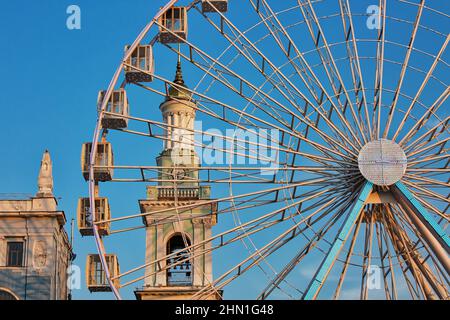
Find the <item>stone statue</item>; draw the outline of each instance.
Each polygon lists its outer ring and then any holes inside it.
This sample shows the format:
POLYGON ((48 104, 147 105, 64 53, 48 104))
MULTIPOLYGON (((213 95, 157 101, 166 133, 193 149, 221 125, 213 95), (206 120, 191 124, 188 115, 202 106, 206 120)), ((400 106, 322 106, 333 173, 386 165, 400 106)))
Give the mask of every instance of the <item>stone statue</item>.
POLYGON ((53 197, 53 185, 52 166, 52 162, 50 157, 50 153, 46 150, 43 155, 40 168, 38 180, 38 190, 37 197, 53 197))

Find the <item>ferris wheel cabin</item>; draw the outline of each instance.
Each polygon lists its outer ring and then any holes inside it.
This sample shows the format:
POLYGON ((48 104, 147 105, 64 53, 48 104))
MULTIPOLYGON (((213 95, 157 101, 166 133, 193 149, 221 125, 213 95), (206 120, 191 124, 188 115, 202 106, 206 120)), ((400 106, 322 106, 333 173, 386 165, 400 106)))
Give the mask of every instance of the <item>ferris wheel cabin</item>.
POLYGON ((228 0, 212 0, 210 1, 206 0, 202 0, 202 10, 204 13, 211 12, 215 12, 217 11, 223 13, 227 12, 228 8, 228 0))
MULTIPOLYGON (((93 218, 90 211, 90 198, 80 198, 78 201, 77 213, 78 227, 79 231, 82 236, 94 236, 93 222, 93 218)), ((95 203, 96 221, 102 221, 109 220, 111 216, 109 203, 107 198, 95 197, 95 203)), ((98 230, 100 235, 103 236, 109 235, 110 231, 110 222, 106 222, 98 225, 98 230)))
MULTIPOLYGON (((103 182, 107 181, 111 181, 113 176, 113 153, 111 144, 108 142, 99 142, 97 148, 95 160, 94 175, 94 180, 103 182)), ((86 181, 90 180, 89 179, 89 169, 92 146, 92 143, 85 143, 82 147, 81 160, 81 164, 83 176, 86 181)))
POLYGON ((164 44, 173 43, 180 43, 184 42, 187 38, 188 29, 187 16, 187 7, 172 7, 165 12, 159 19, 159 41, 164 44))
MULTIPOLYGON (((88 256, 86 262, 86 283, 87 287, 90 292, 110 292, 112 291, 110 287, 104 270, 101 262, 99 254, 92 254, 88 256)), ((110 274, 111 278, 112 278, 118 275, 120 271, 119 267, 118 256, 111 254, 106 254, 105 257, 106 261, 110 274)), ((119 286, 119 279, 113 280, 115 286, 119 286)))
MULTIPOLYGON (((121 89, 113 91, 108 101, 102 120, 102 127, 110 129, 122 129, 127 127, 128 123, 128 119, 126 118, 129 114, 129 106, 126 92, 122 87, 121 89)), ((107 91, 100 91, 98 97, 98 104, 100 107, 107 91)))
MULTIPOLYGON (((125 62, 125 74, 127 82, 133 83, 140 82, 153 82, 154 65, 153 48, 151 45, 140 45, 135 49, 131 55, 125 62)), ((129 45, 125 47, 125 52, 127 52, 130 46, 129 45)))

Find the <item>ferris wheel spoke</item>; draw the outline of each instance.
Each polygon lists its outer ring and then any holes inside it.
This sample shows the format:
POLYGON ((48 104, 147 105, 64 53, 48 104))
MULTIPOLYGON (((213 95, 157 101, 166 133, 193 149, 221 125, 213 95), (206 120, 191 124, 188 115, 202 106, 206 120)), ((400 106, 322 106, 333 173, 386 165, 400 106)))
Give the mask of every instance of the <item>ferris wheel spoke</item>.
MULTIPOLYGON (((318 93, 312 85, 317 85, 317 83, 313 83, 313 79, 306 72, 307 66, 300 67, 295 61, 296 57, 291 58, 291 50, 293 49, 299 57, 299 51, 287 31, 290 27, 284 27, 280 22, 277 16, 274 12, 266 1, 261 2, 261 1, 256 2, 252 0, 249 0, 256 14, 258 14, 261 20, 268 30, 270 34, 288 61, 288 64, 294 68, 296 75, 300 77, 302 81, 317 103, 321 105, 318 93), (289 42, 287 47, 283 43, 282 35, 289 42), (268 12, 266 16, 262 10, 261 10, 263 6, 268 12)), ((288 11, 295 9, 295 6, 289 10, 288 11)))
POLYGON ((370 217, 366 220, 365 236, 363 254, 363 263, 361 276, 360 299, 363 300, 368 300, 368 288, 367 284, 368 282, 368 278, 369 266, 371 265, 372 261, 373 236, 374 226, 374 211, 373 207, 368 209, 371 211, 369 213, 370 217))
MULTIPOLYGON (((410 278, 406 271, 408 269, 404 267, 404 263, 401 257, 402 251, 398 248, 398 244, 394 239, 393 234, 389 220, 391 220, 387 218, 389 207, 385 206, 385 213, 384 217, 381 221, 383 226, 383 237, 386 244, 391 244, 392 248, 394 254, 391 256, 391 260, 396 257, 398 264, 399 268, 401 272, 411 298, 415 300, 419 296, 412 282, 409 278, 410 278)), ((393 293, 395 301, 398 299, 398 290, 397 292, 398 285, 394 278, 393 287, 393 293)), ((393 263, 392 268, 393 270, 393 263)))
MULTIPOLYGON (((261 67, 255 64, 251 64, 263 75, 266 75, 263 67, 268 64, 272 70, 279 76, 279 78, 284 80, 286 84, 301 96, 304 101, 309 103, 322 117, 329 126, 336 132, 351 146, 356 150, 358 150, 350 139, 339 130, 336 127, 305 95, 290 81, 288 77, 281 72, 255 45, 252 41, 247 38, 242 32, 232 24, 226 16, 220 14, 221 18, 221 22, 226 24, 231 30, 237 33, 234 40, 229 35, 225 33, 222 27, 218 26, 211 20, 207 19, 215 28, 219 32, 239 51, 241 49, 236 45, 236 41, 242 44, 242 39, 246 42, 248 46, 252 48, 254 52, 258 54, 260 58, 263 61, 261 67)), ((344 117, 339 113, 341 121, 346 122, 344 117)), ((281 89, 279 94, 286 95, 281 89)), ((350 126, 346 127, 352 132, 353 132, 350 126)), ((355 140, 359 141, 357 137, 353 134, 355 140)), ((249 61, 253 61, 247 57, 243 54, 247 59, 249 61)), ((294 104, 295 107, 300 108, 295 103, 294 104)))
POLYGON ((324 259, 321 263, 315 275, 309 284, 307 289, 302 298, 308 300, 312 299, 316 299, 318 295, 336 260, 338 255, 346 241, 352 228, 355 224, 361 213, 369 195, 373 188, 373 184, 367 181, 364 184, 359 192, 359 195, 356 201, 355 201, 351 210, 348 214, 339 231, 329 251, 324 259))
MULTIPOLYGON (((260 263, 260 261, 278 250, 278 249, 297 237, 303 231, 297 231, 299 226, 306 221, 310 221, 310 217, 319 213, 325 207, 323 206, 314 211, 310 216, 297 223, 260 249, 257 249, 254 253, 218 278, 211 286, 216 288, 221 288, 233 281, 244 273, 260 263)), ((323 227, 330 227, 330 225, 334 224, 336 217, 339 217, 343 210, 341 210, 334 214, 333 218, 329 219, 327 224, 323 227)), ((201 297, 208 293, 211 288, 206 287, 199 292, 193 297, 196 298, 201 297)), ((322 215, 313 222, 308 223, 312 225, 327 215, 322 215)))
MULTIPOLYGON (((321 227, 315 234, 298 253, 283 269, 282 271, 278 272, 268 285, 262 292, 258 297, 257 300, 264 300, 268 298, 272 292, 276 289, 280 289, 280 285, 284 280, 288 276, 307 254, 313 250, 319 243, 323 239, 326 234, 326 227, 330 227, 330 222, 321 227)), ((326 214, 331 213, 335 208, 339 212, 350 205, 350 203, 347 199, 347 201, 342 201, 335 203, 326 211, 323 213, 326 214)), ((339 214, 336 214, 335 217, 339 216, 339 214)))
MULTIPOLYGON (((429 197, 427 194, 418 192, 419 191, 413 190, 412 189, 413 194, 418 195, 417 199, 423 206, 427 208, 434 214, 438 216, 442 219, 448 221, 450 217, 446 216, 446 211, 448 211, 448 207, 442 212, 429 202, 424 199, 421 198, 423 197, 419 197, 420 195, 424 197, 429 197)), ((432 200, 434 199, 429 199, 432 200)))
POLYGON ((357 104, 359 104, 359 112, 361 109, 361 105, 364 104, 364 114, 366 118, 366 123, 369 134, 372 132, 371 123, 367 101, 366 92, 360 61, 360 58, 357 45, 355 36, 355 32, 351 10, 351 8, 348 0, 339 0, 341 18, 343 27, 344 35, 346 42, 349 60, 354 86, 354 92, 357 104), (363 96, 359 100, 359 93, 363 96), (350 38, 351 38, 352 45, 349 44, 350 38), (355 76, 355 69, 357 74, 355 76))
MULTIPOLYGON (((263 89, 258 87, 232 70, 227 66, 208 55, 203 51, 188 41, 183 42, 189 46, 190 55, 186 56, 180 51, 168 45, 166 47, 184 58, 213 78, 216 81, 221 83, 257 107, 259 106, 259 102, 253 102, 252 99, 244 95, 244 85, 253 91, 255 96, 259 96, 269 100, 274 103, 284 111, 294 117, 298 117, 296 113, 303 113, 299 105, 295 102, 295 98, 292 94, 291 88, 287 87, 280 77, 281 72, 270 63, 273 71, 272 75, 267 74, 264 65, 259 66, 248 54, 244 52, 242 48, 238 47, 235 42, 239 42, 243 48, 245 46, 238 37, 233 42, 229 36, 224 33, 222 34, 239 53, 259 72, 265 77, 266 81, 272 85, 274 89, 286 99, 295 109, 294 111, 288 108, 266 93, 263 89), (236 78, 239 82, 239 88, 226 81, 223 75, 227 75, 236 78), (195 53, 201 57, 204 63, 197 62, 193 53, 195 53), (279 83, 272 78, 277 75, 279 83), (214 75, 211 70, 215 71, 218 75, 214 75), (279 89, 281 84, 284 90, 279 89), (287 93, 292 96, 288 97, 287 93)), ((261 54, 263 61, 271 61, 261 54)), ((212 25, 218 28, 211 20, 207 19, 212 25)), ((287 78, 284 74, 282 78, 287 78)))
POLYGON ((435 154, 439 154, 450 151, 448 149, 444 150, 444 149, 446 145, 450 139, 450 137, 446 138, 438 141, 420 149, 416 149, 416 151, 408 153, 408 158, 412 158, 413 160, 426 156, 425 155, 417 156, 425 152, 430 152, 434 149, 438 147, 441 147, 435 153, 435 154), (416 157, 413 158, 413 156, 416 156, 416 157))
POLYGON ((381 111, 383 88, 384 57, 385 48, 385 44, 386 10, 386 0, 379 0, 379 9, 380 11, 378 19, 378 23, 379 25, 378 29, 377 46, 375 82, 374 103, 373 115, 374 127, 375 132, 374 136, 380 138, 381 132, 381 111))
POLYGON ((403 128, 408 117, 417 101, 421 95, 426 86, 436 67, 441 60, 441 58, 445 51, 447 46, 450 39, 450 35, 447 35, 446 39, 435 58, 429 70, 415 96, 413 100, 408 108, 392 138, 393 141, 395 141, 403 128))
MULTIPOLYGON (((389 111, 388 118, 384 131, 383 136, 386 139, 389 133, 391 124, 394 117, 394 112, 395 114, 397 104, 400 94, 405 76, 408 66, 411 55, 414 45, 417 33, 420 23, 425 3, 425 0, 421 0, 419 5, 410 39, 405 57, 400 74, 400 76, 394 96, 393 100, 392 105, 389 111)), ((399 142, 401 144, 403 140, 399 142)), ((404 136, 407 137, 408 135, 404 136)))
POLYGON ((340 73, 339 69, 336 64, 336 60, 333 55, 323 29, 310 0, 307 0, 307 5, 301 5, 301 1, 297 0, 300 10, 309 29, 311 38, 316 48, 316 52, 320 57, 323 66, 333 90, 333 91, 337 98, 336 100, 343 111, 345 108, 340 100, 340 92, 343 91, 346 101, 345 106, 349 108, 354 122, 359 130, 359 136, 358 138, 360 147, 362 142, 364 144, 368 142, 367 137, 365 134, 366 131, 361 124, 361 118, 354 109, 353 103, 346 88, 345 84, 340 73), (325 52, 325 57, 319 47, 319 43, 321 39, 324 44, 325 52), (326 67, 330 65, 331 69, 326 67))
POLYGON ((404 145, 408 143, 420 129, 424 127, 431 118, 437 112, 447 99, 450 94, 450 87, 446 87, 444 91, 428 109, 424 113, 420 119, 413 126, 399 143, 400 145, 404 145))
MULTIPOLYGON (((177 210, 183 212, 182 210, 188 211, 201 206, 215 204, 219 204, 225 201, 235 201, 238 199, 244 199, 255 196, 260 195, 266 195, 285 190, 291 189, 295 189, 302 186, 313 186, 325 181, 330 181, 330 178, 321 178, 319 179, 312 179, 297 183, 290 184, 262 190, 225 197, 219 199, 203 200, 193 204, 180 205, 176 206, 177 210)), ((149 216, 152 216, 164 213, 169 213, 173 211, 173 208, 169 208, 165 209, 161 209, 153 211, 149 213, 131 214, 133 215, 121 216, 116 218, 106 219, 96 223, 116 222, 125 220, 130 219, 135 219, 149 216)), ((339 186, 336 186, 332 188, 339 188, 339 186)))
MULTIPOLYGON (((383 283, 385 294, 386 300, 396 300, 397 296, 395 292, 396 288, 394 270, 392 266, 392 263, 389 250, 389 244, 384 242, 382 226, 381 222, 375 223, 377 241, 380 258, 381 270, 383 273, 383 283), (392 291, 390 288, 388 280, 390 274, 391 285, 392 291), (388 262, 389 266, 387 266, 385 262, 387 256, 388 258, 388 262)), ((379 208, 380 216, 385 208, 379 208)))
POLYGON ((438 180, 425 177, 412 174, 405 174, 405 178, 409 178, 409 180, 414 181, 418 181, 425 182, 426 184, 426 186, 431 186, 429 187, 436 186, 440 186, 448 188, 450 187, 450 183, 448 182, 449 181, 445 182, 438 180))
POLYGON ((446 128, 450 120, 450 116, 447 116, 445 119, 441 120, 435 125, 429 129, 424 133, 413 141, 410 141, 405 147, 405 152, 409 152, 425 146, 429 143, 434 139, 436 139, 442 134, 446 132, 447 130, 446 128), (427 140, 421 143, 420 142, 424 140, 425 139, 427 140))
MULTIPOLYGON (((353 174, 357 169, 352 168, 338 167, 332 168, 328 167, 308 166, 300 166, 290 167, 280 166, 279 168, 257 167, 232 167, 228 166, 208 167, 199 168, 183 166, 187 173, 194 172, 205 172, 206 178, 193 179, 188 177, 184 178, 183 182, 193 182, 226 184, 230 183, 230 177, 237 179, 235 183, 272 184, 288 184, 284 179, 276 179, 275 175, 272 171, 283 173, 296 172, 308 173, 324 178, 315 182, 311 185, 328 185, 333 182, 335 183, 340 179, 352 179, 347 182, 355 181, 358 177, 353 174), (261 173, 270 172, 270 178, 265 178, 261 177, 261 173), (247 180, 242 179, 247 178, 247 180)), ((139 178, 114 178, 109 182, 173 182, 173 177, 163 178, 159 178, 158 175, 163 170, 180 168, 179 166, 163 167, 160 170, 158 167, 146 166, 133 166, 118 165, 114 166, 94 166, 94 169, 103 170, 128 171, 134 171, 133 176, 139 176, 139 178), (153 173, 154 177, 146 175, 147 171, 153 173)), ((291 178, 289 183, 300 183, 302 180, 291 178)))
MULTIPOLYGON (((318 142, 307 139, 302 135, 298 133, 290 131, 290 132, 282 128, 270 123, 265 120, 256 117, 245 112, 232 107, 226 104, 222 103, 217 100, 208 97, 204 95, 187 88, 185 90, 197 96, 199 96, 209 100, 214 103, 233 111, 238 115, 242 115, 243 114, 249 118, 257 120, 263 124, 268 126, 269 128, 273 128, 292 136, 296 138, 300 139, 313 146, 317 150, 327 155, 325 151, 332 153, 340 157, 353 161, 353 159, 347 155, 333 148, 329 148, 318 142)), ((311 122, 307 121, 307 125, 315 130, 316 133, 325 139, 329 141, 333 141, 337 145, 341 146, 346 152, 356 157, 355 153, 339 143, 324 132, 315 127, 311 122)), ((152 75, 156 78, 163 81, 169 85, 178 86, 178 85, 174 83, 156 75, 152 75)), ((235 124, 225 117, 218 117, 215 114, 214 117, 221 119, 228 123, 235 124)), ((154 92, 155 90, 145 86, 141 86, 149 90, 154 92)), ((186 102, 180 101, 179 102, 184 104, 186 102)), ((298 119, 301 121, 306 121, 303 119, 298 119)), ((176 101, 178 99, 173 99, 176 101)), ((201 111, 205 111, 198 109, 201 111)), ((162 93, 159 94, 163 95, 162 93)))
POLYGON ((448 217, 445 217, 445 214, 446 210, 442 211, 436 208, 435 206, 428 202, 421 198, 424 197, 428 198, 431 200, 435 203, 437 199, 439 199, 443 201, 443 202, 450 203, 449 196, 445 197, 441 195, 424 188, 420 187, 419 187, 415 184, 405 181, 404 182, 404 183, 412 188, 411 192, 415 195, 417 200, 434 213, 443 218, 447 220, 448 220, 448 217))
POLYGON ((420 160, 418 160, 412 161, 408 163, 411 167, 414 167, 418 165, 418 164, 422 164, 422 166, 425 162, 428 165, 434 163, 438 163, 443 160, 448 159, 450 158, 450 154, 438 154, 440 155, 427 156, 424 158, 420 160))
MULTIPOLYGON (((227 154, 242 156, 251 159, 269 161, 275 164, 281 164, 269 158, 261 159, 262 155, 252 149, 267 148, 267 145, 252 141, 240 139, 237 137, 230 137, 200 130, 194 129, 188 129, 182 128, 183 132, 191 133, 208 137, 212 139, 219 139, 236 144, 239 148, 244 150, 245 145, 237 143, 247 144, 251 146, 247 151, 254 154, 249 156, 245 153, 241 153, 228 149, 218 148, 213 146, 200 143, 194 139, 184 136, 183 140, 186 144, 190 143, 195 147, 199 147, 208 150, 218 151, 227 154)), ((267 140, 267 144, 271 144, 270 149, 277 152, 297 155, 304 157, 317 163, 330 165, 329 162, 336 163, 348 166, 348 161, 336 159, 321 149, 317 146, 327 157, 307 153, 294 150, 278 139, 272 140, 273 138, 269 139, 261 132, 254 131, 254 136, 260 140, 267 140), (282 149, 274 144, 284 147, 282 149)), ((181 129, 179 126, 167 124, 155 121, 129 116, 124 116, 124 118, 138 122, 146 123, 149 127, 148 132, 144 132, 127 129, 118 129, 118 131, 128 133, 155 138, 168 142, 179 142, 174 138, 169 138, 163 133, 167 130, 172 130, 181 129), (157 134, 155 129, 159 129, 163 132, 157 134)), ((236 126, 243 130, 248 128, 241 125, 236 124, 236 126)), ((303 141, 309 141, 305 133, 303 141)), ((113 114, 108 112, 107 114, 113 114)))
MULTIPOLYGON (((336 111, 342 123, 345 127, 352 135, 358 141, 350 126, 333 101, 330 95, 326 90, 313 71, 311 67, 290 36, 287 30, 279 20, 274 12, 266 1, 254 3, 254 1, 250 1, 256 13, 260 16, 261 20, 265 25, 288 60, 291 65, 296 71, 298 75, 319 106, 322 106, 322 98, 319 97, 314 87, 311 87, 311 84, 318 86, 323 95, 325 95, 331 104, 332 110, 336 111), (287 49, 283 44, 283 41, 275 35, 275 31, 271 29, 267 21, 272 18, 275 22, 273 23, 276 24, 284 37, 285 37, 288 43, 287 49), (269 13, 269 16, 264 16, 259 6, 264 6, 269 13), (303 66, 301 69, 295 62, 298 58, 303 66), (291 59, 290 54, 291 50, 294 50, 296 57, 291 59), (309 70, 310 76, 305 72, 309 70), (308 79, 304 79, 306 75, 308 79), (304 72, 305 76, 302 75, 304 72)), ((307 4, 299 4, 299 8, 307 4)), ((322 61, 321 65, 325 67, 325 63, 322 61)), ((337 97, 341 94, 335 92, 337 97)), ((328 113, 331 117, 331 112, 328 113)))
MULTIPOLYGON (((270 213, 247 222, 222 233, 185 248, 186 251, 201 248, 206 244, 211 243, 215 240, 220 240, 220 244, 205 249, 201 252, 196 251, 196 255, 200 255, 205 253, 214 251, 231 244, 248 236, 264 230, 281 222, 292 219, 292 216, 285 216, 284 212, 288 209, 296 206, 300 203, 315 197, 314 195, 299 201, 288 205, 283 208, 274 211, 270 213), (232 235, 228 240, 224 237, 228 235, 232 235), (281 215, 281 218, 276 218, 277 215, 281 215), (273 221, 268 220, 275 218, 273 221), (245 228, 246 232, 242 232, 245 228), (233 235, 235 232, 238 235, 233 235)), ((144 276, 128 282, 122 286, 126 286, 178 265, 194 257, 191 256, 185 259, 177 261, 169 265, 161 266, 161 263, 172 257, 175 254, 171 254, 131 270, 123 273, 116 278, 125 276, 147 267, 152 266, 158 269, 144 276)), ((299 225, 305 221, 309 221, 313 216, 317 214, 317 209, 315 212, 303 218, 299 225)), ((335 197, 327 201, 325 205, 330 205, 336 201, 337 197, 335 197)), ((302 215, 298 211, 296 215, 302 215)))

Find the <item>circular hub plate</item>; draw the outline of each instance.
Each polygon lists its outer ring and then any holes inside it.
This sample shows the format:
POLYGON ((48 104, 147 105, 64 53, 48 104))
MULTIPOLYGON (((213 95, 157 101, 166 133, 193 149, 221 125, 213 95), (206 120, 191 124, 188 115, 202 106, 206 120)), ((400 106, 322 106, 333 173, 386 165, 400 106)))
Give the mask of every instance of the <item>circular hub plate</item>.
POLYGON ((378 186, 388 186, 392 185, 400 180, 406 172, 407 164, 407 159, 405 154, 401 147, 393 141, 382 139, 379 140, 371 141, 362 148, 358 157, 358 162, 359 170, 366 179, 378 186))

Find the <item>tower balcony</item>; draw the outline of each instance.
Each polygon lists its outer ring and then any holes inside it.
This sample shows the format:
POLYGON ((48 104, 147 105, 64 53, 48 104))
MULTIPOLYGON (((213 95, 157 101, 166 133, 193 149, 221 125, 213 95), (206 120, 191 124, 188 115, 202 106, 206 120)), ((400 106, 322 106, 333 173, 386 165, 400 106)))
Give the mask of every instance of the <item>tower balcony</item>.
POLYGON ((190 187, 179 187, 175 188, 172 186, 147 186, 147 199, 152 200, 173 200, 177 198, 181 200, 188 200, 209 199, 210 195, 210 186, 190 187))

